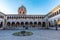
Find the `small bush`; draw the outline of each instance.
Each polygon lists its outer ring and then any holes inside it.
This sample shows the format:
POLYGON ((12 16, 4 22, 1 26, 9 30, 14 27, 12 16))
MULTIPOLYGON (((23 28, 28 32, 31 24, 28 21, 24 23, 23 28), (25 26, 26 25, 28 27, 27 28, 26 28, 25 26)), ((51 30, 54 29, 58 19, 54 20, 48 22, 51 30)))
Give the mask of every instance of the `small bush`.
POLYGON ((27 31, 21 31, 21 34, 23 34, 27 31))
POLYGON ((33 34, 32 32, 20 31, 22 32, 17 32, 13 33, 13 35, 18 36, 29 36, 33 34))

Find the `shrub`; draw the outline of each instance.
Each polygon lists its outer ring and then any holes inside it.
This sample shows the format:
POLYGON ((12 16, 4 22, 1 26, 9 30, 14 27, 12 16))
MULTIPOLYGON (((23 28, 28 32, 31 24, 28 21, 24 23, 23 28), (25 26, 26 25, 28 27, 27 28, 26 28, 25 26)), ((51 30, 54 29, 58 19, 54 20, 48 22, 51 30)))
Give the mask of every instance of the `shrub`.
POLYGON ((33 34, 32 32, 20 31, 22 32, 17 32, 13 33, 13 35, 18 36, 29 36, 33 34))

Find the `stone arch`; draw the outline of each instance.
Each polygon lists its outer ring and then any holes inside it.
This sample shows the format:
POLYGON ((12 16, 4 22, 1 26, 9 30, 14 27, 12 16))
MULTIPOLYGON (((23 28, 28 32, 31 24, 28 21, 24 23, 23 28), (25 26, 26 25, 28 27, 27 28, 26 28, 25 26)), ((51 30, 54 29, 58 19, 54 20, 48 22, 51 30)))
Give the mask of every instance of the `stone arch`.
POLYGON ((12 26, 15 26, 15 22, 12 22, 12 26))
POLYGON ((0 22, 0 29, 3 25, 3 22, 0 22))
POLYGON ((38 22, 38 25, 41 25, 41 22, 38 22))
POLYGON ((38 23, 36 22, 34 22, 34 25, 38 23))
POLYGON ((29 25, 32 26, 33 26, 33 22, 29 22, 29 25))
POLYGON ((21 25, 24 25, 24 22, 21 22, 21 25))
POLYGON ((37 26, 37 22, 34 22, 34 26, 33 27, 37 26))
POLYGON ((41 22, 38 22, 38 26, 41 26, 41 22))
POLYGON ((16 22, 16 26, 19 26, 21 24, 18 22, 16 22))
POLYGON ((25 25, 28 25, 30 23, 26 22, 25 21, 25 25))
POLYGON ((42 22, 42 27, 45 27, 46 25, 46 23, 44 22, 42 22))
POLYGON ((31 25, 34 23, 32 22, 28 23, 31 25))
POLYGON ((10 26, 12 24, 9 22, 7 22, 7 26, 10 26))

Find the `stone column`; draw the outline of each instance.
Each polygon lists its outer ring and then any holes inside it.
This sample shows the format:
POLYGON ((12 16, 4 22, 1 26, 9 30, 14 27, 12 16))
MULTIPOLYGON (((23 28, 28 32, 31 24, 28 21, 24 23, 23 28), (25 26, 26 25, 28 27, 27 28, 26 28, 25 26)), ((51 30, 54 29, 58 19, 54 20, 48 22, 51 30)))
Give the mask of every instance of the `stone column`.
POLYGON ((41 28, 42 26, 42 21, 41 23, 41 28))
POLYGON ((48 29, 49 28, 48 23, 48 16, 46 19, 46 28, 48 29))
POLYGON ((7 21, 6 22, 7 18, 8 17, 4 16, 3 27, 4 28, 8 27, 7 26, 6 24, 8 23, 6 23, 7 21))
POLYGON ((57 21, 55 19, 54 22, 55 24, 54 25, 56 29, 57 30, 58 30, 57 21))

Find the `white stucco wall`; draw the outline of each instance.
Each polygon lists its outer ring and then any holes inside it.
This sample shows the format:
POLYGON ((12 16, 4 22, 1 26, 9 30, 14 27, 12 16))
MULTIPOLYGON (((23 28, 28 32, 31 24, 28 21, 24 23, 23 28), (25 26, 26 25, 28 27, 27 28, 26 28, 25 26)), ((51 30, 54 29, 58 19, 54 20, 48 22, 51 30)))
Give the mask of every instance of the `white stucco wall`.
POLYGON ((48 19, 50 21, 54 21, 54 20, 58 21, 59 18, 60 20, 60 14, 58 15, 57 15, 48 19))

